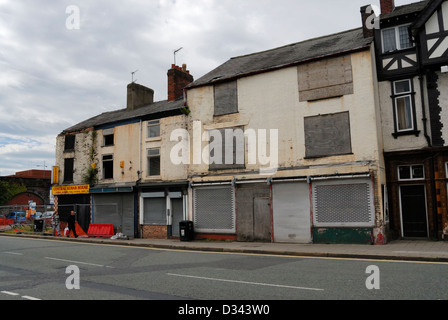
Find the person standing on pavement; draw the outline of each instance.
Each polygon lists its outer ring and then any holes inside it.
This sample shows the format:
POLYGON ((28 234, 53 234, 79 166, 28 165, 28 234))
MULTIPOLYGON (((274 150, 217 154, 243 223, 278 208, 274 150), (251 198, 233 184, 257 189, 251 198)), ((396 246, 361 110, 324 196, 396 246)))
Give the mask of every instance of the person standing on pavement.
POLYGON ((55 231, 57 231, 58 236, 61 236, 60 229, 60 218, 57 210, 56 210, 53 216, 52 222, 53 226, 53 236, 55 236, 55 231))
POLYGON ((69 237, 70 235, 70 231, 73 231, 74 237, 77 238, 76 229, 76 225, 75 212, 72 210, 68 219, 69 237))

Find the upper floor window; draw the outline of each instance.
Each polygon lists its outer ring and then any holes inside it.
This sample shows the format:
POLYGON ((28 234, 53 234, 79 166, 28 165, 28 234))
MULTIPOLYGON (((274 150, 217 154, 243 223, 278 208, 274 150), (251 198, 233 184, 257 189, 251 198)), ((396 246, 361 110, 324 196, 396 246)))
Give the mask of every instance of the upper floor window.
POLYGON ((393 94, 392 96, 394 108, 395 126, 395 131, 394 135, 396 136, 400 134, 412 133, 416 133, 416 119, 414 103, 414 95, 413 84, 410 79, 395 81, 392 84, 392 88, 393 94))
POLYGON ((103 130, 103 146, 110 146, 114 145, 114 130, 112 127, 111 129, 107 129, 103 130))
POLYGON ((227 114, 238 113, 238 102, 237 85, 237 81, 231 81, 220 84, 216 84, 214 87, 214 116, 226 115, 227 114))
POLYGON ((64 151, 73 151, 75 148, 75 139, 76 135, 66 135, 65 138, 64 151))
POLYGON ((155 138, 160 137, 160 121, 158 120, 154 120, 152 121, 148 121, 148 128, 147 137, 150 138, 155 138))
POLYGON ((161 172, 161 163, 160 148, 155 148, 151 149, 146 150, 148 151, 147 155, 148 169, 147 176, 160 176, 161 172))
POLYGON ((102 159, 103 169, 103 179, 113 179, 113 155, 103 155, 102 159))
POLYGON ((306 158, 310 158, 325 157, 352 154, 350 116, 349 112, 343 112, 341 113, 320 115, 318 116, 304 117, 305 141, 305 146, 306 158))
POLYGON ((383 53, 392 52, 397 50, 401 50, 413 47, 413 44, 410 37, 409 32, 408 25, 403 26, 399 26, 382 30, 382 39, 383 53))
POLYGON ((233 128, 219 129, 210 130, 209 133, 210 138, 209 161, 209 170, 239 169, 244 168, 245 166, 245 137, 242 127, 237 127, 233 128))
POLYGON ((64 161, 64 183, 69 182, 73 182, 74 161, 74 159, 72 158, 65 158, 64 161))
POLYGON ((424 170, 424 166, 422 165, 408 165, 404 166, 399 166, 398 168, 399 180, 417 180, 424 179, 425 177, 424 170))
POLYGON ((352 59, 350 55, 345 55, 339 57, 323 59, 308 63, 299 65, 297 69, 298 71, 298 77, 299 99, 300 102, 311 101, 315 101, 323 99, 334 98, 340 97, 354 93, 352 59))

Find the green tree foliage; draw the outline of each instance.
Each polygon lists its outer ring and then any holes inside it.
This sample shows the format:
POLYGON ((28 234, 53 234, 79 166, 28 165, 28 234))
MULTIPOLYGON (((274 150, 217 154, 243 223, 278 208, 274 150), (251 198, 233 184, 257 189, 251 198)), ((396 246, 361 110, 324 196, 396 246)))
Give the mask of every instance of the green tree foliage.
POLYGON ((23 185, 21 184, 9 183, 5 181, 0 181, 0 205, 4 205, 16 195, 20 193, 26 192, 27 188, 23 185))

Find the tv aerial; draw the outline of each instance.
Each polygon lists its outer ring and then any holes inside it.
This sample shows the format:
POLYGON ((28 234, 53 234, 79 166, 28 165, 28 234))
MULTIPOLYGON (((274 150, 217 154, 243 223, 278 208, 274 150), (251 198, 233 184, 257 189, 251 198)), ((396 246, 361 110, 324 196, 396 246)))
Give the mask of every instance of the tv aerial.
POLYGON ((135 70, 137 71, 131 72, 132 78, 132 83, 134 83, 138 80, 136 78, 134 81, 134 77, 135 73, 139 71, 140 70, 135 70))
POLYGON ((183 47, 180 48, 176 50, 175 49, 173 55, 174 53, 174 65, 176 65, 176 55, 179 51, 183 49, 183 47))

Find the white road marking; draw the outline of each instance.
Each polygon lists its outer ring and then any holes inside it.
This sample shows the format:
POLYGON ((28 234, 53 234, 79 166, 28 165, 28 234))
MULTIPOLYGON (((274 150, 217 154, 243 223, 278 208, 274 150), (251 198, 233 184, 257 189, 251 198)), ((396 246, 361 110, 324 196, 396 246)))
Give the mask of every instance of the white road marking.
POLYGON ((266 286, 275 287, 286 288, 304 290, 320 291, 324 291, 324 289, 315 288, 311 288, 294 286, 281 285, 273 284, 261 283, 244 281, 232 280, 213 278, 186 275, 167 273, 167 275, 181 277, 198 279, 215 281, 226 282, 245 284, 253 285, 266 286))
POLYGON ((17 296, 20 294, 16 293, 7 291, 1 291, 1 293, 13 296, 17 296))
MULTIPOLYGON (((20 296, 20 294, 18 293, 7 291, 1 291, 1 293, 12 296, 20 296)), ((40 300, 42 299, 34 298, 36 297, 26 296, 21 296, 21 298, 29 300, 40 300)))
POLYGON ((26 296, 22 296, 22 298, 30 300, 40 300, 42 299, 34 298, 36 297, 26 296))
POLYGON ((45 259, 53 260, 58 261, 66 262, 76 264, 81 264, 95 266, 101 267, 114 268, 114 267, 91 263, 83 262, 69 260, 56 258, 49 257, 45 257, 45 259))
POLYGON ((4 252, 4 254, 16 255, 20 255, 20 256, 24 254, 20 253, 10 252, 4 252))

